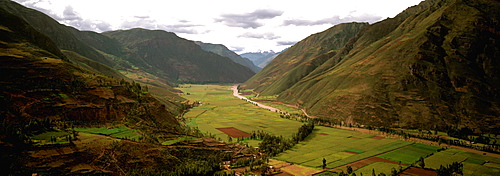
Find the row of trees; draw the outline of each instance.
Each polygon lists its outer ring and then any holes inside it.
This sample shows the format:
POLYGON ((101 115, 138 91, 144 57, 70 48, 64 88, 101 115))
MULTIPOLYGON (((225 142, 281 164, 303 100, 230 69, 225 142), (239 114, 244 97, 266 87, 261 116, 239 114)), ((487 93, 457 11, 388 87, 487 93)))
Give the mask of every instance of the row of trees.
MULTIPOLYGON (((495 153, 500 153, 500 145, 496 144, 496 141, 492 140, 488 137, 484 136, 481 134, 476 134, 470 129, 466 127, 458 129, 454 128, 447 127, 446 129, 448 136, 464 139, 465 140, 450 139, 440 137, 437 133, 437 129, 433 134, 429 129, 427 133, 423 133, 413 134, 407 133, 401 130, 397 130, 387 127, 376 127, 369 126, 365 127, 362 127, 371 130, 377 130, 389 134, 398 135, 406 139, 412 138, 416 138, 423 139, 436 142, 439 144, 443 143, 445 144, 465 147, 473 149, 478 150, 495 153), (485 145, 474 145, 474 143, 482 143, 485 145)), ((311 119, 318 124, 328 126, 333 126, 338 125, 342 126, 342 123, 336 119, 318 118, 311 119)), ((352 127, 352 125, 350 124, 347 126, 352 127)))
POLYGON ((275 156, 280 153, 291 148, 296 144, 305 139, 310 134, 311 134, 314 128, 314 122, 309 122, 301 126, 298 130, 298 132, 293 134, 291 138, 287 139, 282 136, 278 136, 272 135, 263 131, 252 132, 251 139, 260 139, 263 141, 259 145, 259 149, 264 153, 270 156, 275 156))
POLYGON ((444 143, 450 145, 460 146, 469 148, 477 150, 485 151, 495 153, 500 153, 500 146, 496 144, 474 145, 473 146, 473 142, 469 142, 461 140, 443 138, 437 135, 427 134, 410 134, 405 132, 401 130, 395 130, 390 128, 380 127, 382 128, 377 128, 369 127, 369 128, 381 131, 386 133, 391 134, 399 135, 406 139, 411 138, 416 138, 428 140, 437 142, 439 144, 444 143))

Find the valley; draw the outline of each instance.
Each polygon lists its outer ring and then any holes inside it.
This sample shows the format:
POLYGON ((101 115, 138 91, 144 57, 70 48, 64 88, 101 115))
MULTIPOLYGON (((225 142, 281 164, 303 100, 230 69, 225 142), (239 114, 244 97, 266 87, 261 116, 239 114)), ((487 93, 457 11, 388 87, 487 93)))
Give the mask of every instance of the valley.
MULTIPOLYGON (((0 0, 0 167, 1 175, 180 175, 213 176, 256 175, 300 176, 419 175, 441 176, 456 175, 500 175, 500 10, 500 1, 482 0, 425 0, 387 17, 367 15, 342 17, 316 16, 312 19, 289 16, 294 13, 307 15, 306 10, 320 11, 322 4, 304 3, 300 6, 315 5, 309 9, 285 11, 285 6, 297 4, 287 2, 268 9, 255 8, 266 4, 244 6, 251 11, 239 12, 237 6, 194 9, 176 5, 185 1, 169 2, 164 6, 149 2, 139 2, 145 5, 173 8, 169 10, 162 9, 156 13, 169 13, 179 10, 191 13, 186 16, 151 15, 152 11, 127 10, 127 16, 120 17, 121 23, 85 19, 76 9, 89 8, 74 1, 54 1, 45 5, 64 3, 59 13, 36 5, 49 1, 0 0), (187 18, 196 18, 210 21, 192 21, 187 18), (306 31, 318 28, 316 33, 306 31)), ((368 9, 380 11, 403 1, 368 9)), ((342 6, 328 6, 327 12, 336 13, 333 9, 342 6)), ((130 4, 128 0, 119 5, 130 4)))
MULTIPOLYGON (((342 172, 349 173, 348 168, 358 175, 370 175, 373 171, 377 174, 382 173, 389 175, 396 172, 402 175, 423 174, 437 175, 435 170, 439 169, 441 165, 445 166, 457 162, 463 163, 464 175, 494 175, 500 171, 500 157, 496 154, 482 152, 465 148, 457 149, 459 147, 411 138, 404 138, 400 136, 379 131, 358 128, 338 126, 334 127, 328 126, 316 126, 311 134, 303 141, 273 158, 268 164, 294 175, 312 174, 319 175, 336 175, 342 172), (322 159, 326 159, 326 168, 322 169, 322 159), (425 164, 424 169, 419 164, 421 158, 425 164)), ((253 147, 257 147, 260 140, 250 139, 248 135, 235 139, 226 133, 217 129, 224 128, 234 128, 249 135, 255 131, 264 131, 272 134, 286 137, 295 132, 302 122, 297 119, 285 119, 281 117, 279 112, 269 110, 267 105, 259 106, 254 104, 261 103, 248 100, 241 100, 245 97, 236 94, 237 86, 225 85, 182 85, 180 89, 184 92, 184 97, 193 101, 199 101, 200 105, 192 109, 183 116, 188 124, 229 143, 239 143, 253 147)))

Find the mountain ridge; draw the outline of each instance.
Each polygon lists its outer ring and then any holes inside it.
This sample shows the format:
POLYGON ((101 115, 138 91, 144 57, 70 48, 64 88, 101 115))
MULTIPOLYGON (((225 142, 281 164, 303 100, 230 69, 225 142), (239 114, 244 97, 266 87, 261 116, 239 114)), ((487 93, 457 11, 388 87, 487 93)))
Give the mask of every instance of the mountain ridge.
MULTIPOLYGON (((250 80, 261 80, 269 78, 259 76, 271 69, 269 65, 243 85, 263 95, 277 94, 279 101, 294 104, 306 109, 308 113, 322 118, 329 119, 336 123, 430 129, 454 130, 464 128, 469 128, 481 132, 491 133, 499 128, 499 110, 500 99, 498 94, 499 64, 494 58, 498 55, 500 49, 494 44, 498 37, 498 22, 499 12, 492 10, 499 6, 499 2, 455 0, 427 0, 402 12, 395 17, 378 22, 365 27, 342 48, 322 64, 295 83, 274 91, 269 91, 270 85, 277 85, 280 80, 264 84, 253 84, 250 80)), ((294 54, 289 50, 280 55, 294 54)))
POLYGON ((200 45, 203 50, 212 52, 220 55, 229 58, 235 62, 240 64, 249 68, 254 72, 256 73, 260 71, 261 69, 262 68, 255 66, 253 62, 246 58, 244 58, 234 52, 230 50, 225 46, 221 44, 218 44, 204 43, 200 41, 195 41, 196 44, 200 45))

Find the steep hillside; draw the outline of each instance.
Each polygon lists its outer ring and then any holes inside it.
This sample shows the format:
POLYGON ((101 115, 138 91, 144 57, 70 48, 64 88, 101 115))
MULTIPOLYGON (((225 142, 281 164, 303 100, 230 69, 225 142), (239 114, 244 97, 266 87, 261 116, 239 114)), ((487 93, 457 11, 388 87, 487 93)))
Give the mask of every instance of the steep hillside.
POLYGON ((59 48, 66 50, 73 51, 81 55, 93 60, 104 64, 108 66, 113 66, 113 63, 91 47, 79 40, 74 35, 70 30, 76 30, 72 28, 61 24, 56 21, 50 17, 46 15, 41 12, 31 9, 25 7, 9 0, 0 0, 0 5, 7 11, 22 18, 26 21, 37 30, 41 32, 46 35, 56 43, 59 48))
MULTIPOLYGON (((2 123, 0 131, 0 142, 2 166, 2 171, 18 168, 10 174, 29 172, 30 170, 17 170, 21 163, 26 162, 23 154, 17 153, 25 149, 26 145, 37 144, 31 136, 47 132, 62 133, 70 127, 94 127, 123 125, 135 130, 138 134, 143 135, 143 140, 153 141, 158 137, 176 134, 182 131, 178 122, 172 114, 166 110, 164 105, 155 99, 138 84, 121 81, 86 70, 80 68, 70 63, 60 51, 52 40, 32 27, 22 19, 0 8, 0 18, 4 20, 0 21, 0 63, 0 119, 2 123), (6 161, 12 162, 9 164, 2 163, 6 161)), ((83 157, 86 151, 78 151, 83 157)), ((49 150, 51 146, 47 146, 44 150, 49 150)), ((37 149, 29 149, 36 153, 37 149)), ((43 164, 34 167, 44 167, 43 164)), ((78 135, 74 134, 73 139, 78 135)), ((47 159, 45 162, 50 163, 47 159)))
POLYGON ((168 111, 164 105, 150 95, 148 88, 137 83, 112 78, 80 67, 71 62, 79 59, 78 63, 86 63, 85 68, 96 63, 72 51, 61 51, 49 37, 38 31, 21 18, 6 11, 0 5, 0 71, 0 169, 3 175, 217 175, 224 174, 220 165, 223 161, 234 161, 243 156, 251 156, 257 154, 240 144, 227 144, 214 139, 206 138, 198 131, 181 126, 175 117, 168 111))
POLYGON ((349 39, 355 36, 361 28, 365 27, 368 23, 348 23, 335 26, 323 32, 315 34, 299 42, 284 52, 280 54, 272 61, 260 72, 253 77, 246 81, 243 87, 253 88, 262 95, 272 95, 280 93, 293 85, 297 82, 337 53, 337 50, 341 48, 347 43, 349 39))
POLYGON ((193 83, 235 82, 242 82, 255 74, 250 69, 234 62, 228 58, 218 55, 214 53, 202 50, 198 45, 191 41, 180 38, 173 33, 162 31, 157 31, 141 29, 133 29, 131 30, 106 32, 104 34, 123 43, 128 50, 126 58, 127 61, 143 69, 147 70, 151 67, 161 71, 161 73, 150 73, 157 76, 164 77, 176 82, 193 83))
POLYGON ((225 46, 221 44, 217 44, 205 43, 198 41, 194 42, 199 45, 203 50, 212 52, 222 56, 230 58, 232 60, 237 63, 247 67, 251 69, 252 71, 256 73, 262 69, 253 64, 253 62, 246 58, 242 57, 230 50, 225 46))
MULTIPOLYGON (((264 81, 269 78, 259 76, 272 70, 270 65, 245 84, 268 94, 279 94, 278 100, 299 105, 315 116, 333 119, 339 122, 366 125, 410 127, 424 129, 455 129, 467 128, 486 133, 498 133, 500 126, 500 98, 498 93, 500 88, 500 64, 498 60, 500 50, 498 45, 499 33, 500 2, 481 0, 477 1, 461 0, 427 0, 416 6, 409 8, 395 17, 365 27, 336 54, 294 84, 287 85, 284 91, 270 91, 261 87, 271 87, 264 84, 255 84, 256 81, 264 81)), ((290 81, 280 79, 267 84, 274 84, 290 81)))

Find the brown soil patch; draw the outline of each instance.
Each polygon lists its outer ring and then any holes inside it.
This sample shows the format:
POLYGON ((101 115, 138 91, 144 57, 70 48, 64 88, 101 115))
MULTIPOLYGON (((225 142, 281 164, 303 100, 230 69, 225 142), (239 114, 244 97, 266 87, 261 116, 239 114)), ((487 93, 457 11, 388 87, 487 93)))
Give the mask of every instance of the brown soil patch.
MULTIPOLYGON (((383 162, 395 164, 400 164, 400 163, 393 161, 377 157, 372 157, 368 158, 342 166, 338 167, 332 170, 335 171, 340 172, 343 170, 341 169, 346 170, 346 166, 351 166, 353 170, 355 170, 364 166, 368 165, 372 163, 379 162, 383 162)), ((402 164, 400 165, 404 166, 408 166, 410 165, 402 164)))
POLYGON ((328 136, 327 135, 329 134, 321 133, 319 134, 318 135, 328 136))
POLYGON ((346 137, 348 138, 356 140, 362 140, 359 138, 355 138, 357 137, 348 136, 350 137, 346 137))
POLYGON ((382 140, 380 139, 385 139, 385 137, 379 136, 375 136, 371 137, 371 139, 382 140))
POLYGON ((260 126, 258 127, 263 128, 264 128, 264 129, 268 127, 260 126))
POLYGON ((234 138, 243 137, 251 137, 251 135, 250 134, 232 127, 230 128, 217 128, 217 130, 221 131, 226 134, 234 138))
POLYGON ((322 170, 315 169, 306 167, 305 166, 295 165, 291 165, 283 168, 281 168, 281 171, 291 173, 289 174, 296 175, 311 175, 315 174, 319 172, 322 172, 322 170))
POLYGON ((437 175, 436 171, 428 170, 420 168, 411 168, 407 169, 403 172, 398 175, 402 176, 437 176, 437 175))

